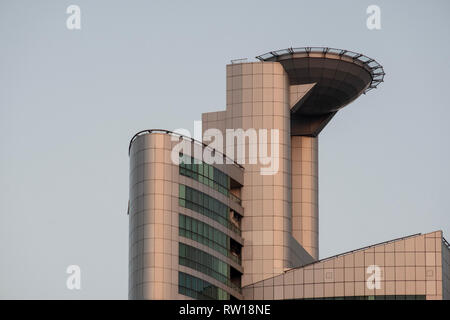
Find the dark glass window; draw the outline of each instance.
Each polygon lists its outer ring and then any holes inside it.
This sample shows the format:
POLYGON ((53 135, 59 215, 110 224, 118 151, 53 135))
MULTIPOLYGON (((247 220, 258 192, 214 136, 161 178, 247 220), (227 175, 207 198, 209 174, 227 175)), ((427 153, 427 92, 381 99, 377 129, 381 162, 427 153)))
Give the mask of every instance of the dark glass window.
POLYGON ((203 251, 191 246, 187 245, 183 243, 179 243, 179 265, 185 266, 203 273, 217 280, 238 291, 241 289, 230 281, 230 266, 223 261, 203 251))
POLYGON ((241 264, 240 258, 237 256, 230 253, 230 237, 224 233, 205 223, 185 215, 179 213, 179 235, 193 240, 198 242, 215 250, 221 254, 234 260, 236 263, 241 264), (190 224, 197 224, 197 235, 194 230, 190 228, 190 224))
POLYGON ((178 292, 183 295, 191 297, 195 299, 204 300, 229 300, 231 295, 224 290, 213 285, 208 282, 188 274, 179 271, 178 276, 179 289, 178 292))
POLYGON ((209 164, 202 162, 198 163, 199 161, 189 156, 185 155, 181 155, 179 168, 179 172, 181 175, 189 177, 204 184, 225 195, 229 197, 230 185, 230 177, 218 169, 209 164))
POLYGON ((179 205, 181 206, 197 212, 210 218, 216 221, 225 226, 234 232, 240 235, 241 233, 240 229, 229 221, 229 210, 228 206, 210 196, 192 188, 181 184, 179 186, 179 205))

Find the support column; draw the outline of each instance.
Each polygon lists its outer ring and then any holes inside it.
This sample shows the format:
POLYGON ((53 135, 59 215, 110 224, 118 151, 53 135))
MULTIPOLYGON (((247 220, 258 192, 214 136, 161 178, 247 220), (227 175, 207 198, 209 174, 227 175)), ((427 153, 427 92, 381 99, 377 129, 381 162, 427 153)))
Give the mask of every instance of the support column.
POLYGON ((318 228, 318 137, 296 136, 291 136, 292 196, 292 232, 294 237, 314 259, 319 259, 318 228))

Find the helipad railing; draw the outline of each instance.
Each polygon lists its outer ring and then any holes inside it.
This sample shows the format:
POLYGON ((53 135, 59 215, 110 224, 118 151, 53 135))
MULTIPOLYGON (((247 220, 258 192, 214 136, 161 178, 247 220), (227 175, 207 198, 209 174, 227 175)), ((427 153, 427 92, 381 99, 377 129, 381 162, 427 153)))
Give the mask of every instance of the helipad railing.
POLYGON ((443 242, 450 251, 450 245, 448 241, 443 237, 442 240, 443 242))
POLYGON ((224 160, 223 164, 232 164, 236 166, 241 169, 244 169, 244 167, 232 159, 220 152, 209 146, 208 145, 201 142, 192 138, 172 131, 163 129, 146 129, 148 130, 144 130, 140 131, 134 135, 130 141, 129 145, 128 154, 130 154, 132 143, 140 136, 148 134, 157 133, 161 133, 166 134, 187 140, 195 144, 200 146, 205 149, 205 148, 213 152, 217 152, 222 156, 224 160))
POLYGON ((384 82, 384 78, 385 74, 384 69, 377 61, 362 54, 347 50, 325 47, 306 47, 294 48, 290 48, 274 51, 272 51, 256 57, 258 59, 262 61, 267 61, 278 57, 284 55, 300 53, 306 54, 308 56, 312 53, 320 53, 324 56, 329 53, 337 55, 341 57, 345 57, 350 58, 354 61, 358 61, 370 72, 372 79, 371 83, 364 93, 376 88, 382 82, 384 82))

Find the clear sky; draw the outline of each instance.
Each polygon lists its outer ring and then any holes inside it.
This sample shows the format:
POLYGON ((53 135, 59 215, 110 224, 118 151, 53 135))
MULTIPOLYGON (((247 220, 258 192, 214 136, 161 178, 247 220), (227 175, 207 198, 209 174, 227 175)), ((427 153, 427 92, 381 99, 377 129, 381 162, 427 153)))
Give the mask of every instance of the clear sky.
POLYGON ((450 13, 450 1, 331 0, 327 1, 165 1, 57 0, 49 1, 0 0, 0 298, 102 298, 127 299, 128 219, 126 212, 128 197, 128 143, 134 132, 150 128, 193 128, 193 120, 200 120, 202 112, 225 109, 225 66, 231 59, 248 58, 273 50, 305 46, 328 46, 361 52, 380 61, 387 74, 384 83, 337 114, 320 136, 320 258, 414 233, 442 230, 450 239, 450 125, 450 107, 448 98, 450 13), (81 266, 82 290, 72 292, 66 288, 66 267, 72 264, 81 266), (371 3, 381 7, 381 30, 369 31, 366 26, 366 9, 371 3), (68 30, 66 9, 71 3, 81 7, 81 30, 68 30))

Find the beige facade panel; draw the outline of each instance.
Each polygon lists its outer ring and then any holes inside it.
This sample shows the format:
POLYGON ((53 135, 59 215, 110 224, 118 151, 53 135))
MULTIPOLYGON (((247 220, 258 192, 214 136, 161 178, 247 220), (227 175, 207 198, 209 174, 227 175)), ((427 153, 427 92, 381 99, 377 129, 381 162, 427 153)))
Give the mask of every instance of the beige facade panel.
POLYGON ((312 84, 291 85, 290 88, 290 107, 292 112, 295 112, 298 107, 300 107, 304 99, 315 85, 317 83, 310 83, 312 84))
POLYGON ((243 293, 246 299, 304 299, 342 297, 380 296, 423 296, 428 300, 435 300, 448 299, 448 275, 450 268, 448 262, 449 248, 442 236, 441 230, 426 234, 413 236, 376 245, 322 260, 304 267, 288 270, 284 274, 251 285, 243 288, 243 293))

